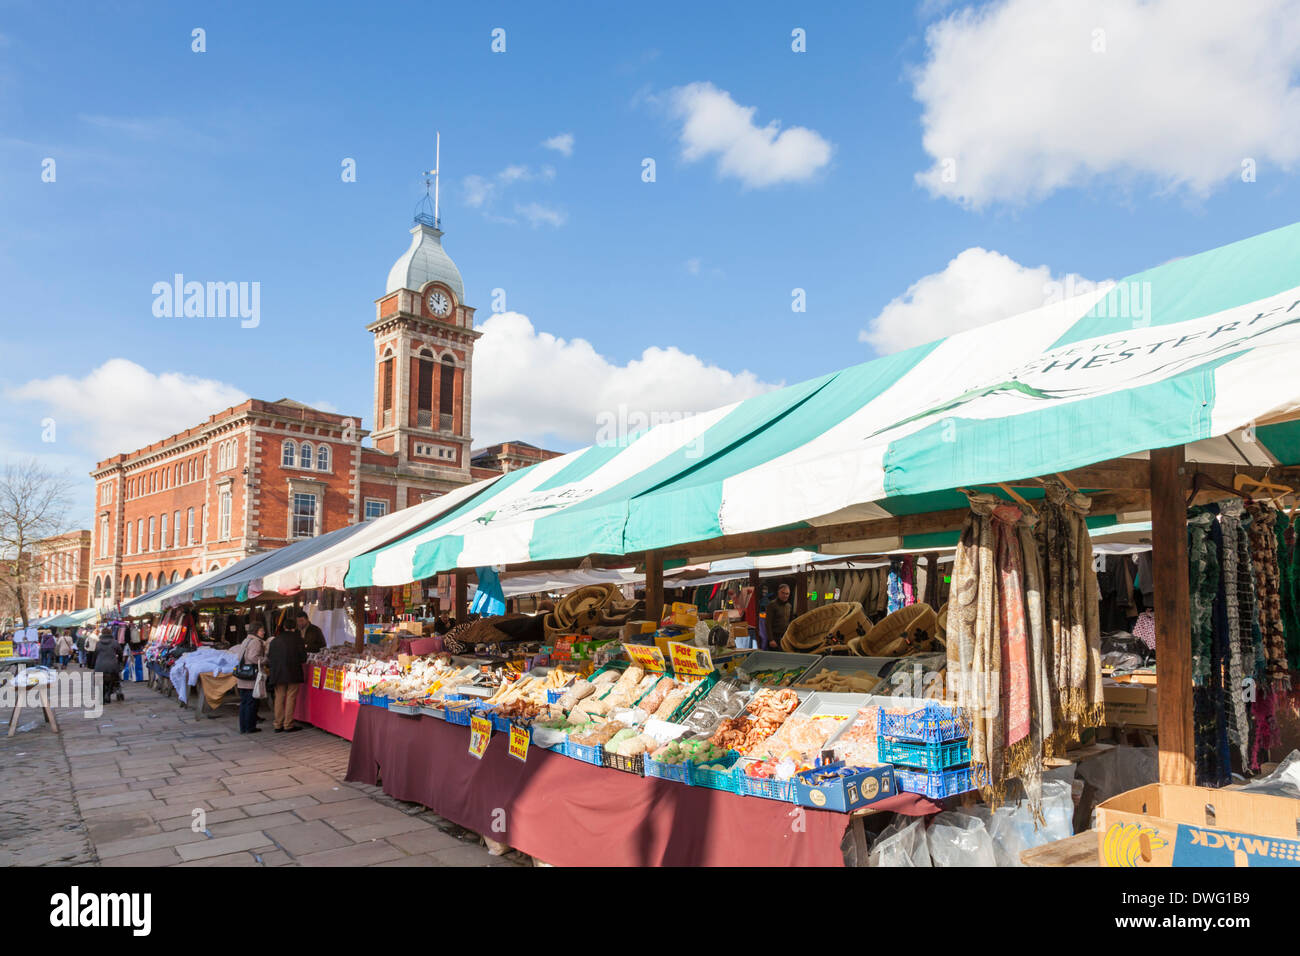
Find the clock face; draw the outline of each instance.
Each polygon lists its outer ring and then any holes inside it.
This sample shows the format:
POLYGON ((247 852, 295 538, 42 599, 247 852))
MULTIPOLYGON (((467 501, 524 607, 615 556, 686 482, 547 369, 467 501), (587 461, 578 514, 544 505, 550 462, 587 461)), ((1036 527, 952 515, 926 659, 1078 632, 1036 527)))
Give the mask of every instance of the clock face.
POLYGON ((441 317, 445 317, 451 312, 451 302, 449 298, 443 291, 435 289, 428 294, 428 305, 431 312, 437 316, 441 317))

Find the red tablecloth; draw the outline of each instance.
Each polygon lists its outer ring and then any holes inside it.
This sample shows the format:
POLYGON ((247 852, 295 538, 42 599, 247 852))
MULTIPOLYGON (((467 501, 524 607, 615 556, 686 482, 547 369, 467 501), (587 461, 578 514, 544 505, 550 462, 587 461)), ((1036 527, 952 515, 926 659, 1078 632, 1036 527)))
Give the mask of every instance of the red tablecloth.
MULTIPOLYGON (((746 866, 842 865, 841 844, 849 822, 848 815, 816 810, 600 768, 532 746, 524 763, 508 755, 506 734, 494 734, 481 761, 468 754, 470 729, 426 716, 407 716, 364 705, 356 721, 347 780, 382 785, 385 792, 399 799, 422 804, 451 821, 554 865, 713 865, 746 866)), ((936 812, 940 807, 913 794, 900 794, 877 806, 915 815, 936 812)))
MULTIPOLYGON (((299 692, 294 716, 295 720, 312 725, 348 740, 353 740, 354 727, 361 705, 356 700, 346 701, 342 692, 313 686, 313 666, 308 664, 305 668, 305 681, 299 692)), ((323 672, 318 682, 324 684, 323 669, 317 668, 323 672)))

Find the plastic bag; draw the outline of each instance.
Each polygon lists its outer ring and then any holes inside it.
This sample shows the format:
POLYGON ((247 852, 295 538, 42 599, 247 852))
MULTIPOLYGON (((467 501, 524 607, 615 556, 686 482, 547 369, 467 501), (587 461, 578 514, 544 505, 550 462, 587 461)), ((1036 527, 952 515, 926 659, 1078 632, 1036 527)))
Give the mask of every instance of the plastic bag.
POLYGON ((873 867, 931 867, 932 863, 927 844, 924 817, 906 817, 899 815, 897 819, 882 831, 869 852, 867 865, 873 867))
POLYGON ((1291 752, 1276 768, 1272 773, 1245 786, 1241 789, 1247 792, 1267 794, 1291 798, 1300 798, 1300 750, 1291 752))
POLYGON ((992 867, 997 865, 992 839, 982 819, 972 814, 947 811, 936 816, 928 832, 928 848, 934 867, 992 867))

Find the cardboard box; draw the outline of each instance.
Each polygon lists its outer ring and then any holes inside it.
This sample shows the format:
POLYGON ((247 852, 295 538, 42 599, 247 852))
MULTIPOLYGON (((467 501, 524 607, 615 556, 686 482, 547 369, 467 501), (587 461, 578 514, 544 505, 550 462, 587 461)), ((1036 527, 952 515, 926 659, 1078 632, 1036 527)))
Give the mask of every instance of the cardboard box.
POLYGON ((890 764, 874 767, 855 768, 853 773, 814 784, 810 783, 819 774, 843 768, 843 763, 835 763, 797 774, 793 779, 793 796, 795 804, 820 809, 848 812, 895 795, 896 791, 893 768, 890 764))
POLYGON ((1135 726, 1154 727, 1158 724, 1157 687, 1141 684, 1121 684, 1108 681, 1103 684, 1105 720, 1106 726, 1119 727, 1135 726))
POLYGON ((1101 802, 1096 809, 1100 865, 1111 867, 1281 867, 1300 867, 1300 800, 1238 791, 1152 783, 1101 802))

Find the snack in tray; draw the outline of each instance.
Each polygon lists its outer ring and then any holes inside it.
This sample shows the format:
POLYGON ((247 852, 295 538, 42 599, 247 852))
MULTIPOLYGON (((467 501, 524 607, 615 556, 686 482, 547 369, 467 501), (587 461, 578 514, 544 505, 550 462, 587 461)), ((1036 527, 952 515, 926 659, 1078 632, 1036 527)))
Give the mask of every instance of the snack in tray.
POLYGON ((664 676, 637 705, 648 714, 654 714, 672 689, 677 686, 674 679, 664 676))
POLYGON ((591 680, 597 689, 606 688, 606 685, 615 683, 620 677, 619 671, 614 670, 608 670, 597 675, 591 680))
POLYGON ((605 717, 613 708, 607 700, 597 698, 593 695, 579 702, 569 713, 570 720, 576 722, 588 720, 594 717, 605 717))
POLYGON ((580 678, 567 688, 559 702, 559 706, 566 711, 570 711, 582 700, 592 694, 596 689, 593 683, 580 678))
POLYGON ((880 678, 861 670, 847 671, 834 670, 828 667, 809 678, 798 682, 794 686, 803 689, 808 689, 821 692, 846 693, 870 693, 882 682, 880 678))
POLYGON ((667 694, 660 705, 652 715, 659 719, 668 720, 674 712, 690 694, 690 688, 686 686, 679 686, 667 694))
POLYGON ((631 706, 636 697, 636 690, 639 683, 645 676, 643 669, 638 665, 632 664, 624 671, 622 676, 603 699, 608 702, 611 708, 623 708, 631 706))
POLYGON ((651 759, 665 764, 674 765, 689 763, 700 765, 710 764, 723 760, 728 752, 705 738, 690 738, 685 740, 673 741, 653 752, 651 759))
POLYGON ((805 666, 783 669, 766 669, 749 673, 749 680, 765 686, 777 687, 788 686, 805 670, 805 666))
POLYGON ((578 734, 570 733, 569 738, 571 742, 586 746, 603 746, 618 733, 627 728, 619 721, 609 721, 592 728, 589 732, 578 734))
POLYGON ((829 738, 834 735, 848 718, 844 716, 832 715, 811 717, 806 715, 792 714, 782 725, 776 733, 753 749, 749 755, 761 759, 792 753, 814 760, 829 738))
POLYGON ((813 764, 809 761, 798 760, 796 755, 787 754, 765 760, 749 762, 743 771, 749 776, 758 778, 786 780, 803 770, 813 769, 813 764))
POLYGON ((844 761, 848 765, 867 766, 876 764, 878 755, 877 740, 878 718, 879 707, 874 705, 859 709, 852 723, 836 740, 834 746, 836 759, 844 761))
POLYGON ((744 715, 723 721, 711 739, 720 747, 737 750, 744 755, 774 734, 801 702, 795 692, 787 689, 777 690, 764 688, 755 695, 744 715))
POLYGON ((619 731, 604 744, 605 751, 609 753, 617 753, 620 745, 637 737, 638 733, 634 728, 625 727, 619 731))

